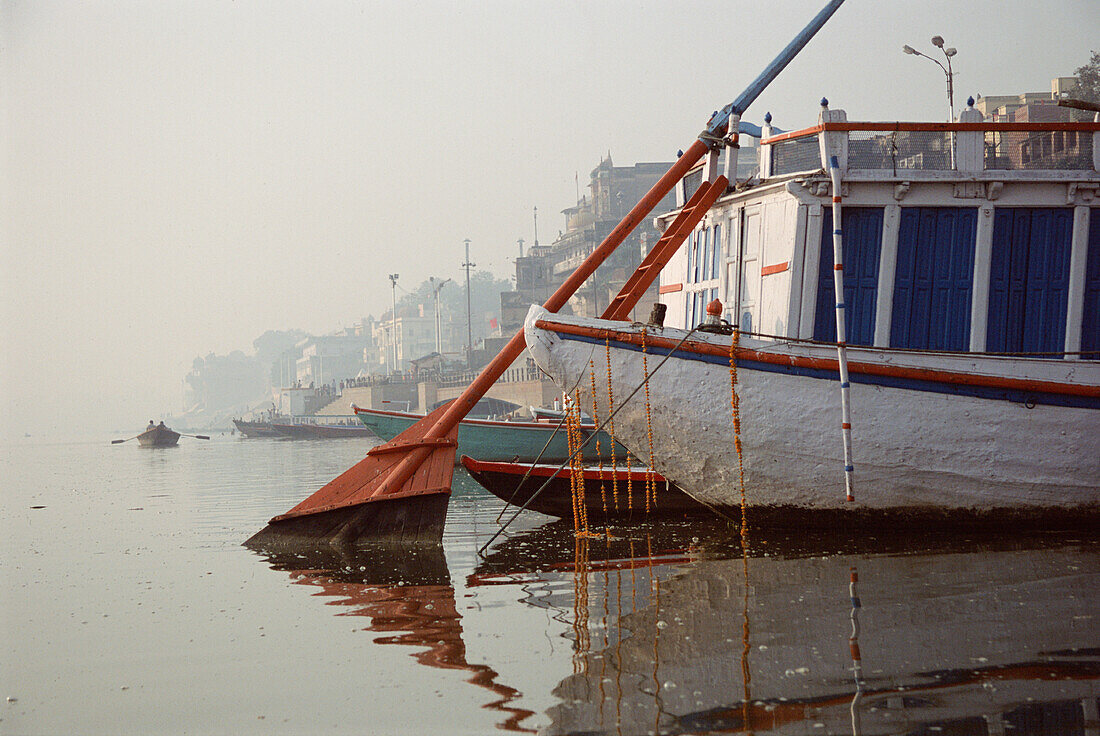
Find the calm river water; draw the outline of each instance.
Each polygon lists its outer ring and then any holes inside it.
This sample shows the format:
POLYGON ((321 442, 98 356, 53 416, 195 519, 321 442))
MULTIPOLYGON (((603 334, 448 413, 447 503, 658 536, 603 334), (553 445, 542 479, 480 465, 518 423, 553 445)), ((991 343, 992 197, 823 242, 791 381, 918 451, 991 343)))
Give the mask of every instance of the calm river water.
POLYGON ((480 559, 476 550, 493 534, 501 504, 463 476, 456 479, 443 550, 395 555, 380 551, 329 557, 267 556, 240 546, 246 538, 363 456, 370 443, 359 440, 304 442, 220 437, 204 442, 182 438, 180 448, 152 450, 102 441, 52 444, 32 439, 0 447, 3 650, 0 691, 0 732, 7 734, 271 733, 488 734, 500 731, 603 734, 752 732, 759 734, 1100 734, 1100 541, 1082 533, 999 536, 750 534, 749 552, 743 555, 737 532, 718 522, 665 523, 611 529, 614 539, 575 542, 569 525, 527 513, 480 559))

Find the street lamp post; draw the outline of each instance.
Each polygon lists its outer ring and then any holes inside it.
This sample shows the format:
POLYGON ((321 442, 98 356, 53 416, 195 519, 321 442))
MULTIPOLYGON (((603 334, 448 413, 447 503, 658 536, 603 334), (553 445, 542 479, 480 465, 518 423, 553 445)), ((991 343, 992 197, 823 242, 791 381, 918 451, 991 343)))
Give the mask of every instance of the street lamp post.
POLYGON ((467 308, 467 327, 468 337, 466 349, 466 354, 467 370, 471 370, 472 358, 472 338, 471 313, 470 268, 477 265, 470 262, 469 246, 471 241, 465 238, 465 262, 461 265, 465 268, 466 274, 467 308))
POLYGON ((391 315, 391 336, 393 363, 391 369, 391 374, 397 372, 398 361, 397 354, 396 325, 396 284, 400 274, 389 274, 389 278, 391 282, 392 310, 391 315))
POLYGON ((442 357, 441 322, 439 296, 442 287, 452 279, 439 280, 435 277, 430 277, 430 282, 433 290, 435 302, 436 351, 442 357))
MULTIPOLYGON (((950 47, 945 48, 942 36, 932 36, 931 43, 944 53, 947 64, 946 66, 937 59, 922 53, 908 45, 903 45, 903 53, 919 56, 928 59, 939 66, 946 76, 947 90, 947 96, 949 104, 949 123, 954 122, 953 81, 953 71, 951 65, 951 58, 957 54, 957 49, 950 47)), ((951 160, 952 168, 955 168, 955 139, 954 132, 951 132, 951 160)))

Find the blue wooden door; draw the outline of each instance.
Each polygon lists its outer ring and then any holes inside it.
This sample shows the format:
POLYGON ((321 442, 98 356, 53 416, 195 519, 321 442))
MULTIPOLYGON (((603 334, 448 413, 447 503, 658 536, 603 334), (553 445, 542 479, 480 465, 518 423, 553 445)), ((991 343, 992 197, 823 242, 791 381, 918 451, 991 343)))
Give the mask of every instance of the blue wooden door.
POLYGON ((1082 322, 1082 341, 1081 350, 1087 354, 1083 357, 1100 360, 1100 208, 1091 208, 1090 213, 1090 221, 1086 265, 1086 279, 1084 297, 1084 308, 1082 322))
POLYGON ((971 301, 977 214, 977 208, 917 207, 902 209, 899 233, 890 339, 891 347, 942 350, 967 350, 969 346, 971 301))
MULTIPOLYGON (((842 228, 847 342, 856 345, 869 345, 873 344, 883 217, 883 207, 844 207, 842 218, 842 228)), ((836 342, 835 304, 832 211, 827 207, 824 212, 820 245, 821 253, 815 315, 814 340, 836 342)))
POLYGON ((1073 214, 1070 208, 1007 208, 997 210, 995 215, 991 262, 987 339, 987 350, 994 352, 1060 352, 1064 350, 1070 252, 1073 214))

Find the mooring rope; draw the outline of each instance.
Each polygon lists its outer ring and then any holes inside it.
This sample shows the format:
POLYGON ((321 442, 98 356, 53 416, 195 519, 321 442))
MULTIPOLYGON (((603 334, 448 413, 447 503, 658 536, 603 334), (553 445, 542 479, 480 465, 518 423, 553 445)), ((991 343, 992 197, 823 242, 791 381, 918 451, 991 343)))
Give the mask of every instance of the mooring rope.
POLYGON ((567 449, 570 459, 569 465, 570 471, 569 475, 570 481, 571 496, 575 531, 579 528, 580 524, 579 496, 577 488, 577 475, 575 471, 575 464, 572 459, 576 452, 576 438, 574 433, 572 408, 567 404, 564 408, 566 420, 566 427, 567 449))
POLYGON ((575 532, 587 534, 588 530, 587 507, 584 478, 583 448, 582 439, 580 399, 579 387, 574 393, 573 407, 574 415, 574 433, 577 444, 577 452, 573 454, 573 462, 574 472, 577 478, 578 505, 580 509, 582 526, 575 532))
POLYGON ((608 399, 608 412, 611 416, 609 423, 609 434, 611 442, 610 456, 612 471, 612 491, 614 510, 618 512, 618 477, 615 471, 617 468, 615 427, 613 417, 615 409, 612 383, 610 345, 610 338, 605 338, 607 391, 608 399))
POLYGON ((738 347, 740 334, 739 330, 734 329, 731 340, 730 353, 731 410, 734 430, 734 441, 738 463, 740 492, 741 520, 740 531, 743 549, 748 549, 746 496, 744 474, 743 447, 741 437, 741 426, 739 405, 740 401, 737 391, 737 369, 735 356, 738 347))
POLYGON ((645 394, 645 412, 649 454, 649 473, 646 478, 645 491, 645 507, 647 515, 651 512, 651 505, 655 507, 656 499, 655 463, 651 408, 648 366, 648 352, 646 343, 647 329, 644 325, 641 331, 641 346, 645 394))
MULTIPOLYGON (((607 503, 606 486, 604 472, 604 468, 599 435, 597 433, 595 445, 598 469, 598 475, 604 522, 606 522, 607 516, 607 503)), ((594 425, 599 426, 599 417, 596 393, 596 386, 594 361, 589 361, 592 405, 592 416, 594 425)), ((605 523, 605 532, 608 531, 605 523)))

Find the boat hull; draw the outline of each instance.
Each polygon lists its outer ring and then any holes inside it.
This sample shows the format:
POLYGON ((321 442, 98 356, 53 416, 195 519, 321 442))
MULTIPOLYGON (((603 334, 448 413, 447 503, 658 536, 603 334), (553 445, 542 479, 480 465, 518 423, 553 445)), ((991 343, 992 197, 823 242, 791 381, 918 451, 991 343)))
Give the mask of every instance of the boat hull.
MULTIPOLYGON (((829 520, 861 515, 879 517, 936 515, 950 519, 1078 520, 1100 517, 1100 366, 1094 362, 996 358, 963 354, 921 354, 849 348, 857 500, 845 501, 836 346, 740 340, 736 365, 747 506, 770 511, 768 520, 804 524, 808 517, 829 520)), ((694 334, 650 380, 650 412, 641 392, 616 415, 617 432, 631 445, 648 450, 647 426, 652 426, 656 469, 698 500, 721 507, 739 507, 741 500, 731 403, 730 336, 694 334)), ((632 392, 643 380, 640 328, 607 321, 560 317, 533 307, 527 322, 527 344, 537 363, 561 384, 572 385, 586 373, 594 346, 610 345, 612 382, 616 401, 632 392)), ((650 373, 687 332, 668 328, 655 335, 650 327, 648 361, 650 373)), ((596 400, 601 416, 606 410, 606 395, 598 390, 596 400)))
POLYGON ((280 436, 270 422, 262 421, 251 421, 234 419, 233 422, 239 432, 246 438, 275 437, 280 436))
POLYGON ((330 439, 353 438, 366 438, 377 439, 376 435, 368 428, 363 426, 353 426, 310 424, 285 424, 279 423, 271 425, 277 436, 299 439, 330 439))
POLYGON ((167 447, 176 446, 181 435, 166 427, 158 426, 137 435, 138 444, 143 447, 167 447))
MULTIPOLYGON (((528 422, 501 422, 485 420, 463 420, 459 426, 456 460, 465 455, 488 461, 513 462, 518 461, 556 463, 564 462, 569 456, 568 443, 564 427, 557 429, 557 425, 528 422)), ((383 440, 388 442, 424 417, 422 415, 355 408, 356 413, 362 423, 383 440)), ((601 431, 598 439, 606 454, 612 439, 601 431)), ((616 451, 616 458, 624 459, 627 451, 620 443, 616 451)), ((595 440, 588 444, 588 452, 595 458, 595 440)), ((586 439, 592 431, 583 427, 581 431, 586 439)))
MULTIPOLYGON (((589 520, 594 523, 639 519, 656 516, 682 516, 686 514, 713 514, 711 510, 670 484, 662 477, 645 469, 605 468, 588 467, 583 470, 586 491, 584 498, 589 520), (647 512, 645 500, 646 480, 656 483, 656 500, 647 512)), ((491 493, 510 504, 559 518, 571 518, 573 514, 573 483, 570 469, 555 465, 531 464, 481 461, 464 455, 460 460, 471 476, 491 493)))

